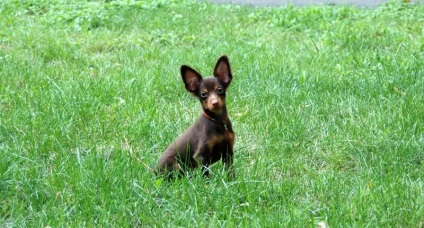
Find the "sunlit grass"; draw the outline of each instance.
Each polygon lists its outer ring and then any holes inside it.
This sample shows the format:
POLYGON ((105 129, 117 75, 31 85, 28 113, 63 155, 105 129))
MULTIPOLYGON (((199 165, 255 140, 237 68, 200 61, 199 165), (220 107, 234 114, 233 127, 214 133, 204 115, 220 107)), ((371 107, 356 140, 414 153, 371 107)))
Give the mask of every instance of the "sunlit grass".
POLYGON ((374 9, 362 9, 340 6, 261 8, 209 4, 190 1, 124 1, 94 2, 57 0, 53 1, 7 1, 0 3, 0 85, 0 222, 4 227, 21 226, 195 226, 304 227, 323 222, 331 227, 350 226, 367 227, 420 227, 424 221, 423 173, 424 145, 424 67, 423 6, 391 2, 374 9), (236 134, 235 156, 236 180, 228 182, 221 164, 213 165, 210 179, 205 180, 196 172, 178 181, 168 182, 156 178, 150 170, 164 149, 198 117, 199 103, 185 91, 179 72, 181 64, 188 64, 205 75, 210 75, 217 58, 223 53, 229 56, 234 78, 228 93, 227 104, 236 134))

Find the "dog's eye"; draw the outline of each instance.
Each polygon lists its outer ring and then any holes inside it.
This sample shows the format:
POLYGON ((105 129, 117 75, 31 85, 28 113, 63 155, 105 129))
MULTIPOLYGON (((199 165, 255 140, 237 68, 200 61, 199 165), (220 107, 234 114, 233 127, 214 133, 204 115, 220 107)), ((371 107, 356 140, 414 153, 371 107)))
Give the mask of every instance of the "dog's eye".
POLYGON ((202 98, 206 98, 208 94, 206 93, 208 92, 201 92, 200 95, 202 98))
POLYGON ((224 92, 223 88, 219 87, 217 90, 218 95, 219 94, 222 94, 224 92))

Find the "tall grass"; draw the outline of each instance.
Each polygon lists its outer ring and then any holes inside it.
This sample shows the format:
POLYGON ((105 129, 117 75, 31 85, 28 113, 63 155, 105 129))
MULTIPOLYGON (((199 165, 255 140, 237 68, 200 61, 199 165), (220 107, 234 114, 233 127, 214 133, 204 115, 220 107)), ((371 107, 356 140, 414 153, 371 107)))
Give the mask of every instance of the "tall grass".
POLYGON ((216 5, 193 1, 69 1, 65 0, 19 1, 6 0, 0 3, 0 188, 0 224, 5 227, 24 226, 221 226, 272 227, 281 226, 310 227, 322 222, 332 227, 420 227, 424 224, 423 166, 424 154, 424 32, 424 6, 393 1, 374 9, 339 6, 260 8, 229 5, 216 5), (169 183, 155 177, 150 169, 167 146, 198 117, 200 105, 184 89, 179 73, 180 64, 188 64, 206 75, 211 74, 213 65, 221 53, 229 56, 234 76, 227 101, 236 134, 235 157, 237 180, 226 182, 221 163, 213 166, 211 177, 205 180, 195 171, 190 177, 169 183))

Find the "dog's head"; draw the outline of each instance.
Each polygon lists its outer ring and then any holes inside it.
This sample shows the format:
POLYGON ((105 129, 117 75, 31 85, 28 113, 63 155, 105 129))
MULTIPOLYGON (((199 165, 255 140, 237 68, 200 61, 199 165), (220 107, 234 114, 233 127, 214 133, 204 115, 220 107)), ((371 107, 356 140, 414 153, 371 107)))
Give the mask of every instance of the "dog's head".
POLYGON ((202 78, 200 74, 190 67, 185 65, 181 66, 181 73, 186 89, 194 95, 199 98, 201 102, 204 109, 212 112, 218 114, 220 114, 225 106, 226 89, 227 89, 231 82, 232 78, 231 70, 227 56, 223 56, 218 59, 214 69, 213 77, 202 78))

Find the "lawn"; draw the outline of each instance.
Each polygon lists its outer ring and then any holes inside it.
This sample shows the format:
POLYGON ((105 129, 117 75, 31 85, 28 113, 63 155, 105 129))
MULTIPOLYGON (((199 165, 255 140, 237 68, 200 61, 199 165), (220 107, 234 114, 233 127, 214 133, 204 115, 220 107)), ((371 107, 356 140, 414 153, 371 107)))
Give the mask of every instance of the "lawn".
POLYGON ((331 227, 424 227, 424 6, 394 0, 372 9, 343 6, 324 6, 268 8, 212 4, 188 0, 152 1, 2 0, 0 7, 0 227, 93 227, 314 227, 321 221, 331 227), (236 180, 227 180, 221 163, 214 164, 208 180, 195 171, 189 177, 169 182, 155 176, 151 170, 160 155, 173 140, 195 121, 200 114, 200 103, 185 90, 178 68, 185 63, 205 75, 211 75, 216 60, 223 54, 228 55, 234 76, 227 95, 227 105, 236 135, 234 164, 237 175, 236 180))

